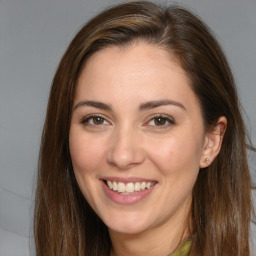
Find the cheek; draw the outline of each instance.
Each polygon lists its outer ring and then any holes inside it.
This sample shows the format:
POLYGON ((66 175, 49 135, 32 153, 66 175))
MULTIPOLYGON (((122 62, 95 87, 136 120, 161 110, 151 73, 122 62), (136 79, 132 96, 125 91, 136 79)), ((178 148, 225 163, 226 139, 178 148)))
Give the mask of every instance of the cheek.
POLYGON ((95 198, 94 194, 97 194, 97 191, 95 187, 95 178, 97 179, 98 172, 96 171, 99 165, 102 158, 102 148, 97 140, 91 140, 90 136, 86 136, 83 132, 71 130, 69 138, 69 147, 73 168, 76 179, 81 191, 88 202, 95 209, 94 197, 95 198))
POLYGON ((175 174, 182 174, 183 171, 187 173, 189 171, 198 172, 199 168, 200 159, 201 153, 201 140, 192 135, 183 134, 183 136, 171 136, 163 140, 162 143, 150 143, 153 145, 157 145, 157 147, 151 147, 149 154, 152 160, 158 167, 164 175, 175 174))
POLYGON ((76 133, 71 131, 70 133, 69 146, 71 158, 73 166, 75 173, 78 172, 84 173, 83 174, 92 172, 96 168, 99 163, 99 159, 101 159, 102 155, 102 146, 101 148, 98 142, 97 144, 97 140, 91 140, 87 137, 82 134, 76 133))

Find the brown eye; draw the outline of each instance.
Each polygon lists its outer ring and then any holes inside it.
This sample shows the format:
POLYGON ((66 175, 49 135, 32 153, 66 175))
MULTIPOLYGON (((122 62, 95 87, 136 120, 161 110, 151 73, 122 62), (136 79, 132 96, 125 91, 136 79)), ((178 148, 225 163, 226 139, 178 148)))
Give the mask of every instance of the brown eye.
POLYGON ((97 115, 90 115, 81 120, 81 123, 85 126, 89 125, 92 126, 97 126, 108 125, 109 123, 105 118, 97 115))
POLYGON ((104 123, 104 119, 100 117, 96 116, 97 117, 93 117, 92 120, 93 124, 98 125, 100 125, 104 123))
POLYGON ((175 124, 175 123, 174 119, 168 116, 164 115, 156 115, 152 117, 146 124, 147 126, 158 128, 167 128, 175 124))
POLYGON ((157 126, 161 126, 166 124, 167 121, 166 118, 160 117, 156 117, 152 120, 154 120, 154 124, 157 126))

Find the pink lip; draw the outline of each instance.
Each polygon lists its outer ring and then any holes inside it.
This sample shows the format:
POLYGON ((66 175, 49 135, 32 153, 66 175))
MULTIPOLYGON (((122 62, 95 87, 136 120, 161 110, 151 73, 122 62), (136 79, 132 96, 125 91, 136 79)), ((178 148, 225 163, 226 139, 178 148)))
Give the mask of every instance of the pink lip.
MULTIPOLYGON (((133 193, 135 194, 130 194, 126 195, 118 193, 110 189, 102 179, 102 185, 105 193, 108 197, 110 199, 114 202, 118 204, 124 204, 128 205, 136 203, 144 199, 148 196, 149 196, 152 191, 154 190, 155 186, 154 184, 151 188, 138 192, 133 193)), ((132 182, 130 179, 128 180, 131 182, 132 182)), ((113 180, 113 177, 112 179, 109 180, 113 180)), ((135 180, 138 181, 138 180, 139 179, 135 180)), ((123 179, 122 182, 124 182, 123 179)), ((145 179, 144 180, 145 182, 145 179)))

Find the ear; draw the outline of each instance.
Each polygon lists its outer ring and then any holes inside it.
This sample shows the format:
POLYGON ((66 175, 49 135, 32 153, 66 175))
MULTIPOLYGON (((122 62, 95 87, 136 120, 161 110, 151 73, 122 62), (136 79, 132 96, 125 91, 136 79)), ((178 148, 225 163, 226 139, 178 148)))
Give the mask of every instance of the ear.
POLYGON ((209 166, 211 164, 218 154, 220 150, 227 125, 227 121, 226 117, 222 116, 218 119, 218 121, 216 125, 212 131, 206 133, 205 138, 204 145, 200 161, 200 168, 205 168, 209 166))

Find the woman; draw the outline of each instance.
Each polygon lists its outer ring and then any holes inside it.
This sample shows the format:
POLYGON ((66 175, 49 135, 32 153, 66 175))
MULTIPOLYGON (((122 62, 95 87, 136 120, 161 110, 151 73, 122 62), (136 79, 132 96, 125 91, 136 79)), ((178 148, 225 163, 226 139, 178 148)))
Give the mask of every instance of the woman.
POLYGON ((71 43, 61 61, 52 85, 42 139, 35 213, 35 236, 37 255, 176 255, 249 256, 249 228, 252 209, 251 196, 251 182, 246 155, 245 129, 239 108, 239 103, 231 71, 219 45, 202 21, 188 11, 176 6, 165 8, 149 2, 139 1, 119 5, 103 12, 93 19, 80 30, 71 43))

